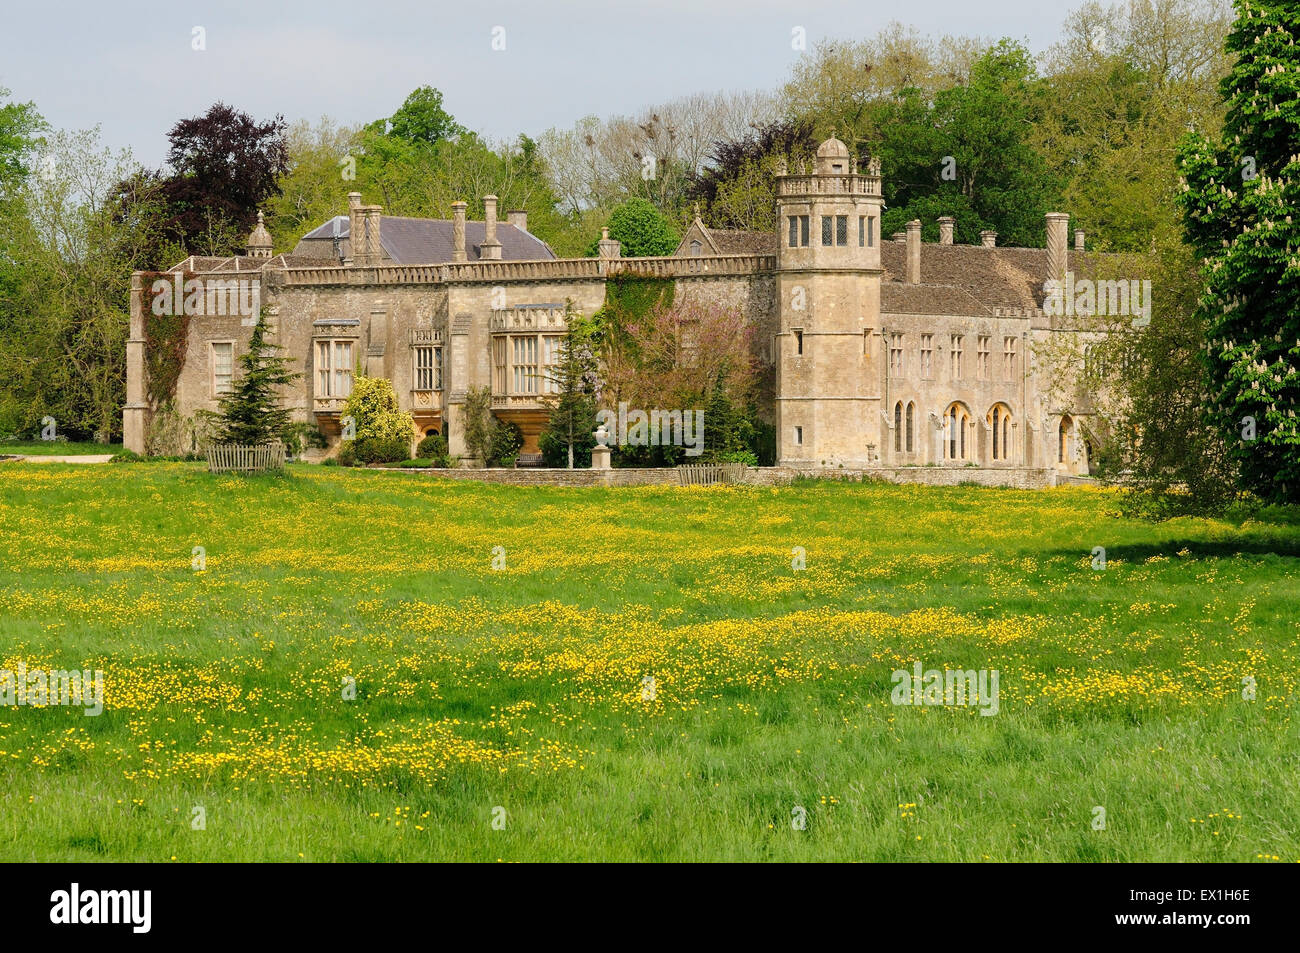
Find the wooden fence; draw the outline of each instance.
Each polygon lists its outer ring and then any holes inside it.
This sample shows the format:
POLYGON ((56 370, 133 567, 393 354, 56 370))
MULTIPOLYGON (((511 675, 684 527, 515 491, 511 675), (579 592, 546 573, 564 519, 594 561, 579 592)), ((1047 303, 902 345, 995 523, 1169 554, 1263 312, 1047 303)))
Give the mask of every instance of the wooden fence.
POLYGON ((681 485, 685 486, 746 483, 746 465, 742 463, 725 463, 723 464, 690 464, 678 466, 676 470, 681 485))
POLYGON ((248 446, 236 445, 215 445, 207 448, 206 455, 209 472, 215 473, 230 472, 263 472, 283 469, 286 457, 286 447, 282 444, 248 446))

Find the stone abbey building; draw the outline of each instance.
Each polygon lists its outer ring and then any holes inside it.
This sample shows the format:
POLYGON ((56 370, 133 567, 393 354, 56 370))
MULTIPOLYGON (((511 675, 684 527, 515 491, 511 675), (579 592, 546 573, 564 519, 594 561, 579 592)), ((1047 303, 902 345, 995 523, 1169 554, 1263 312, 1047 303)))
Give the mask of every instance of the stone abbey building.
MULTIPOLYGON (((753 325, 758 358, 774 370, 775 388, 766 413, 777 431, 777 465, 804 470, 839 468, 897 474, 910 467, 954 468, 952 480, 967 478, 970 467, 1007 472, 988 481, 1037 486, 1089 470, 1095 397, 1083 385, 1082 352, 1104 332, 1090 319, 1055 315, 1044 307, 1044 282, 1092 269, 1080 232, 1069 249, 1067 214, 1047 215, 1045 249, 999 247, 990 231, 979 246, 953 244, 953 220, 939 219, 940 242, 922 243, 920 221, 894 237, 879 234, 883 205, 878 161, 861 171, 842 141, 822 142, 812 167, 778 173, 776 234, 711 230, 696 215, 674 256, 624 259, 617 242, 605 237, 595 258, 559 259, 528 231, 524 213, 510 211, 500 220, 495 196, 485 197, 485 222, 466 221, 466 203, 455 203, 452 221, 392 217, 352 193, 347 212, 304 236, 290 254, 272 255, 270 236, 259 221, 244 257, 186 259, 166 276, 197 310, 188 319, 173 406, 183 417, 212 409, 233 380, 258 307, 301 378, 283 397, 298 419, 314 422, 336 444, 340 412, 357 372, 388 378, 422 433, 446 433, 452 453, 465 453, 460 415, 467 390, 489 385, 496 416, 519 424, 532 453, 548 412, 545 366, 557 360, 568 302, 587 315, 603 306, 606 280, 622 272, 671 279, 678 300, 700 297, 741 310, 753 325)), ((156 275, 133 276, 125 446, 142 453, 159 398, 148 386, 146 312, 157 305, 156 275)))

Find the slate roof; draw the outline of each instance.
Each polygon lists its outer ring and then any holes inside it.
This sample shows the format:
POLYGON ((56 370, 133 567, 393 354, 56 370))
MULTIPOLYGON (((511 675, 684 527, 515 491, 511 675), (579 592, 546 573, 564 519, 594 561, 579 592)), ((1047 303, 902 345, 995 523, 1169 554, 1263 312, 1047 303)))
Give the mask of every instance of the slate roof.
MULTIPOLYGON (((385 259, 396 264, 427 264, 449 262, 453 259, 453 221, 382 215, 380 219, 380 239, 385 259)), ((337 216, 303 236, 294 249, 293 255, 311 258, 315 264, 322 264, 321 259, 336 259, 334 249, 334 228, 337 223, 340 255, 350 256, 350 223, 347 216, 337 216)), ((496 238, 502 245, 502 260, 552 260, 556 257, 548 245, 528 232, 504 221, 498 221, 496 238)), ((466 254, 468 262, 480 260, 479 248, 486 237, 486 224, 482 221, 466 221, 466 254)))
POLYGON ((736 254, 773 255, 777 254, 777 236, 771 232, 736 230, 709 229, 708 233, 718 248, 719 254, 728 255, 736 254))
MULTIPOLYGON (((904 242, 885 241, 881 246, 881 263, 885 273, 882 279, 882 312, 964 315, 985 315, 996 309, 1036 309, 1043 305, 1043 284, 1047 275, 1047 249, 923 243, 921 247, 921 284, 906 284, 906 247, 904 242)), ((1080 276, 1094 274, 1100 255, 1069 250, 1067 268, 1080 276)))

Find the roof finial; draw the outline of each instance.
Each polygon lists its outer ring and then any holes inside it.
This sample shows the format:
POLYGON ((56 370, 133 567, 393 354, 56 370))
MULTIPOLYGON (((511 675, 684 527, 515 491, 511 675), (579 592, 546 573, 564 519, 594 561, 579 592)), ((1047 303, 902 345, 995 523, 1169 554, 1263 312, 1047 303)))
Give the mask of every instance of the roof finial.
POLYGON ((695 219, 699 219, 700 215, 700 206, 697 200, 693 205, 693 214, 695 219))

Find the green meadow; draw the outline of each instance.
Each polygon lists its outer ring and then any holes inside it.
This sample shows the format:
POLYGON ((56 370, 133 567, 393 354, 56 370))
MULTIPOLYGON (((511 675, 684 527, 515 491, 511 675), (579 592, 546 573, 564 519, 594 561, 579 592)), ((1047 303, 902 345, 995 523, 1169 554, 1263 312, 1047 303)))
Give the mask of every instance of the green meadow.
POLYGON ((73 465, 0 463, 0 670, 103 672, 102 713, 13 694, 0 709, 0 860, 85 861, 721 860, 1300 861, 1300 739, 1296 728, 1300 526, 1288 510, 1228 521, 1184 518, 1155 523, 1122 517, 1118 491, 1077 488, 1036 491, 811 482, 782 487, 576 489, 493 486, 416 473, 292 465, 282 477, 212 476, 196 463, 73 465), (996 671, 996 715, 988 703, 896 704, 894 671, 996 671))

